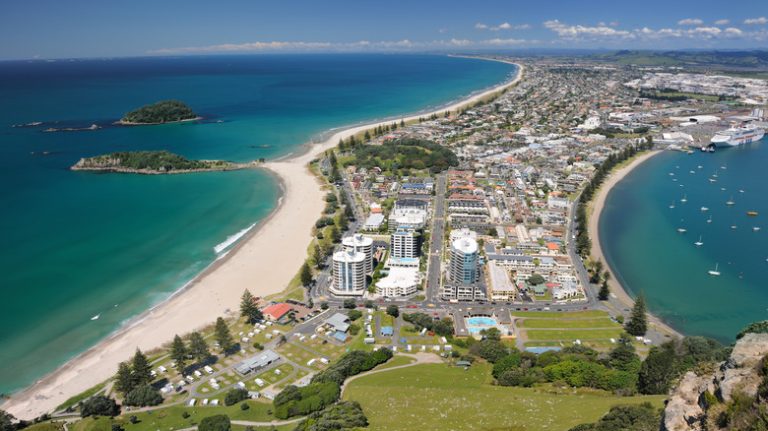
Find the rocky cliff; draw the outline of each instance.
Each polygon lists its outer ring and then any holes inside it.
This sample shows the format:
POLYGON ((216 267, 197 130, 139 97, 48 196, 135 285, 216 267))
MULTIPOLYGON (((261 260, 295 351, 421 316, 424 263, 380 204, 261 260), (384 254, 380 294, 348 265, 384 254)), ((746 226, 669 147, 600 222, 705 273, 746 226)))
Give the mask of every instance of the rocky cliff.
POLYGON ((728 360, 708 369, 700 369, 695 372, 691 371, 685 374, 677 386, 671 393, 663 417, 663 429, 669 431, 697 431, 761 429, 752 427, 756 422, 765 419, 758 416, 765 412, 766 402, 759 394, 762 385, 768 387, 768 379, 765 375, 765 366, 764 359, 768 353, 768 334, 752 334, 746 335, 737 342, 728 360))

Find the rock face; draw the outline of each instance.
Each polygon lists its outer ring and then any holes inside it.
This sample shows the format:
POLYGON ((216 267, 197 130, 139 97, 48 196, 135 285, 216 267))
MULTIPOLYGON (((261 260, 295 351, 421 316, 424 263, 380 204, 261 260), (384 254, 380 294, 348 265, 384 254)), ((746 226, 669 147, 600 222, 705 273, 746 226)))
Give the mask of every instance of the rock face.
POLYGON ((664 412, 663 429, 667 431, 702 431, 707 429, 708 413, 710 401, 716 399, 721 402, 727 402, 731 400, 735 392, 741 392, 750 397, 754 397, 763 378, 759 370, 762 360, 768 353, 768 334, 747 334, 737 342, 728 360, 720 364, 716 371, 700 376, 691 371, 685 374, 678 385, 671 393, 664 412))

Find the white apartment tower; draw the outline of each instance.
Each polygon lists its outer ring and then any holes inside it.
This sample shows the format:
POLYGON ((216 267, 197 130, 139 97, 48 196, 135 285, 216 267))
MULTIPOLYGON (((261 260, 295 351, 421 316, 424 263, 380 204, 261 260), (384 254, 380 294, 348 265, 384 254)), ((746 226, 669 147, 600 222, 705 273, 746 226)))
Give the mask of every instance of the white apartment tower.
POLYGON ((365 263, 366 257, 364 253, 353 251, 355 250, 347 250, 334 253, 333 258, 333 281, 330 289, 332 293, 342 296, 362 296, 365 292, 366 286, 365 263))
POLYGON ((450 260, 450 278, 452 282, 467 285, 475 283, 479 280, 478 259, 478 254, 479 248, 476 240, 468 236, 453 240, 451 247, 450 260))
POLYGON ((367 274, 373 272, 373 239, 361 234, 354 234, 353 236, 345 237, 342 241, 343 249, 346 251, 353 251, 363 253, 365 256, 365 273, 367 274))
POLYGON ((415 258, 419 257, 419 234, 412 230, 397 230, 391 234, 391 239, 390 256, 393 258, 415 258))

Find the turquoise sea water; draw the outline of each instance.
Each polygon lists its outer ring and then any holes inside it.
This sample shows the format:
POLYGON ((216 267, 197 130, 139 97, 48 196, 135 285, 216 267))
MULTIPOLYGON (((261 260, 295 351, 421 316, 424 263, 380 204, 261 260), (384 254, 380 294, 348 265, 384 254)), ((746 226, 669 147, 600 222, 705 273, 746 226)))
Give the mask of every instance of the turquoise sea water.
POLYGON ((720 149, 715 154, 668 152, 655 156, 635 169, 610 192, 599 224, 601 245, 615 274, 633 294, 644 292, 651 311, 685 334, 712 336, 725 342, 732 341, 739 330, 752 321, 768 319, 768 180, 768 141, 764 140, 743 147, 720 149), (707 273, 717 265, 721 274, 718 278, 707 273), (752 210, 760 212, 757 217, 750 217, 745 213, 752 210), (698 248, 695 244, 700 237, 704 244, 698 248), (732 199, 735 204, 731 207, 725 203, 732 199), (688 232, 678 233, 677 228, 684 228, 688 232), (708 181, 715 175, 716 182, 708 181))
POLYGON ((193 158, 212 158, 238 161, 279 157, 299 150, 301 144, 329 129, 442 105, 510 78, 515 67, 496 62, 423 55, 276 55, 264 56, 157 58, 0 63, 0 188, 3 204, 0 213, 0 293, 0 392, 10 392, 27 385, 90 346, 151 305, 166 298, 217 258, 214 247, 267 216, 280 198, 277 184, 267 173, 257 170, 165 176, 143 176, 73 172, 67 169, 80 158, 113 151, 166 149, 193 158), (144 104, 167 98, 182 99, 207 120, 199 124, 134 127, 109 127, 121 114, 144 104), (87 127, 93 122, 106 127, 96 131, 44 133, 46 127, 87 127), (12 128, 13 124, 26 123, 43 120, 42 127, 12 128))

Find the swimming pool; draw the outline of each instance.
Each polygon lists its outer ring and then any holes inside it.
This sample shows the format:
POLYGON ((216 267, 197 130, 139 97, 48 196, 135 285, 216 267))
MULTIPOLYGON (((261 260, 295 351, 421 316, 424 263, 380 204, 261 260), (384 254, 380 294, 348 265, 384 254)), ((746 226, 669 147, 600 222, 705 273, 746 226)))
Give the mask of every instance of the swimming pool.
POLYGON ((471 317, 466 319, 469 326, 495 326, 499 323, 494 318, 488 317, 471 317))

